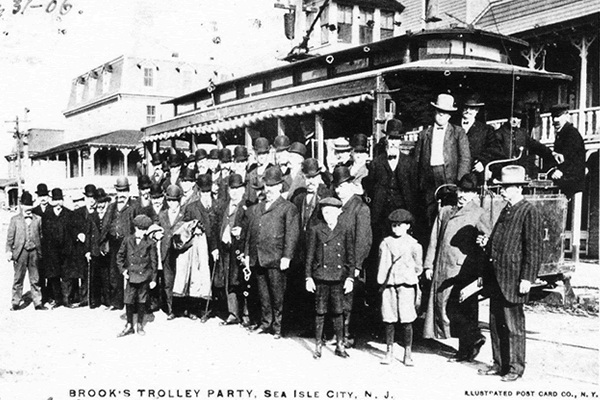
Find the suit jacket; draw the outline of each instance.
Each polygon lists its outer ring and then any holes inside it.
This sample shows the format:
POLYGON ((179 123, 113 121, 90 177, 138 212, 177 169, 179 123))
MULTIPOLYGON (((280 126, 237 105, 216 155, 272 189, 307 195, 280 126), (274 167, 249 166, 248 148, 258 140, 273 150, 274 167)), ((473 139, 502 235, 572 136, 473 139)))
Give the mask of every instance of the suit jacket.
POLYGON ((43 216, 43 214, 52 208, 49 204, 47 205, 45 210, 42 211, 42 209, 41 205, 37 204, 39 205, 35 206, 32 210, 32 214, 33 213, 41 217, 43 216))
POLYGON ((107 217, 107 237, 112 240, 122 239, 133 233, 134 231, 133 219, 138 215, 138 210, 136 201, 132 198, 130 198, 122 210, 118 212, 117 205, 117 201, 110 203, 106 211, 107 217))
POLYGON ((246 212, 247 208, 245 204, 245 199, 242 199, 238 205, 234 215, 231 217, 233 220, 231 227, 241 227, 241 233, 238 238, 230 234, 231 242, 227 245, 221 242, 229 221, 229 208, 231 200, 219 202, 217 207, 216 228, 216 240, 218 244, 220 256, 218 266, 222 269, 215 275, 214 282, 215 287, 223 287, 225 284, 225 276, 228 275, 230 287, 240 285, 242 281, 240 263, 237 257, 244 254, 246 237, 248 226, 246 212))
POLYGON ((372 243, 371 217, 369 208, 358 195, 353 195, 347 203, 342 206, 342 212, 339 217, 338 223, 343 224, 351 230, 353 239, 351 250, 353 253, 353 259, 358 270, 362 270, 362 266, 370 251, 372 243))
MULTIPOLYGON (((163 235, 160 246, 161 252, 161 258, 163 262, 163 265, 167 265, 169 259, 168 257, 172 255, 172 238, 175 231, 183 224, 184 220, 184 210, 180 208, 179 212, 176 217, 172 225, 169 218, 167 209, 163 210, 159 213, 158 222, 160 226, 164 229, 163 235)), ((173 269, 175 266, 173 263, 172 265, 173 269)))
POLYGON ((218 244, 217 237, 217 210, 216 212, 217 205, 217 201, 213 200, 212 206, 207 209, 199 199, 190 203, 184 208, 184 221, 198 220, 202 222, 207 236, 207 242, 210 252, 216 249, 218 244))
POLYGON ((494 127, 479 121, 475 121, 468 131, 466 132, 469 143, 471 158, 473 164, 480 160, 484 166, 494 158, 490 158, 490 153, 484 151, 493 147, 498 146, 494 133, 494 127))
POLYGON ((371 222, 375 225, 379 225, 383 222, 387 222, 387 217, 390 212, 398 208, 403 208, 409 210, 415 215, 417 179, 416 165, 413 158, 402 153, 399 155, 398 164, 394 172, 392 171, 386 155, 381 155, 374 159, 370 166, 368 177, 363 181, 369 189, 368 196, 371 200, 371 222))
POLYGON ((78 233, 83 233, 82 227, 76 223, 77 219, 74 218, 72 211, 64 207, 58 217, 52 209, 49 210, 44 214, 42 226, 42 254, 44 258, 44 264, 46 277, 79 278, 81 274, 80 268, 74 261, 74 251, 78 233))
POLYGON ((94 249, 94 256, 98 256, 99 254, 101 235, 100 228, 100 220, 96 211, 89 213, 86 207, 82 207, 74 211, 74 215, 83 226, 84 233, 86 237, 83 246, 83 251, 92 253, 94 249))
POLYGON ((128 235, 121 244, 117 256, 117 266, 122 274, 126 269, 129 274, 129 283, 141 283, 156 279, 158 261, 157 260, 157 251, 154 241, 146 236, 142 238, 139 244, 136 244, 135 235, 128 235))
MULTIPOLYGON (((19 257, 25 246, 26 238, 26 232, 27 226, 23 214, 19 213, 11 218, 7 234, 6 252, 12 252, 12 259, 16 261, 19 257)), ((33 214, 30 227, 32 235, 30 239, 35 246, 35 251, 40 255, 42 251, 41 242, 42 233, 41 218, 37 215, 33 214)))
POLYGON ((311 227, 309 231, 307 252, 305 266, 305 273, 306 277, 324 281, 342 281, 349 277, 354 278, 355 261, 353 248, 354 242, 352 228, 338 221, 338 222, 332 231, 325 222, 321 222, 311 227))
MULTIPOLYGON (((456 183, 466 174, 470 172, 471 168, 471 158, 469 146, 469 141, 462 127, 448 124, 445 132, 443 146, 444 166, 445 183, 456 183)), ((426 189, 424 186, 425 177, 423 172, 431 170, 431 146, 433 131, 433 127, 431 126, 420 133, 415 148, 415 154, 419 177, 419 185, 422 190, 426 189)))
POLYGON ((251 207, 248 212, 249 220, 248 234, 246 238, 245 254, 250 256, 250 266, 259 264, 263 267, 270 268, 279 268, 280 259, 284 257, 292 260, 298 241, 300 228, 297 208, 290 202, 280 197, 265 211, 265 202, 261 202, 251 207))
POLYGON ((542 247, 542 221, 538 210, 526 200, 522 200, 511 207, 507 206, 502 211, 494 227, 487 245, 488 252, 495 277, 503 297, 510 303, 525 303, 529 296, 519 294, 519 285, 521 280, 535 281, 540 267, 542 247))
POLYGON ((554 145, 554 151, 564 156, 564 162, 556 167, 559 170, 563 173, 563 177, 556 182, 560 189, 569 197, 576 193, 584 190, 585 186, 585 147, 583 139, 577 129, 570 123, 566 123, 560 131, 556 133, 556 137, 554 145))
POLYGON ((323 184, 320 184, 313 199, 314 205, 309 216, 308 213, 310 210, 306 201, 307 193, 305 189, 296 191, 296 193, 291 200, 298 210, 299 217, 300 231, 299 239, 296 254, 296 260, 300 261, 303 265, 305 258, 307 239, 309 228, 323 220, 320 211, 320 206, 318 203, 322 198, 334 196, 334 192, 323 184))

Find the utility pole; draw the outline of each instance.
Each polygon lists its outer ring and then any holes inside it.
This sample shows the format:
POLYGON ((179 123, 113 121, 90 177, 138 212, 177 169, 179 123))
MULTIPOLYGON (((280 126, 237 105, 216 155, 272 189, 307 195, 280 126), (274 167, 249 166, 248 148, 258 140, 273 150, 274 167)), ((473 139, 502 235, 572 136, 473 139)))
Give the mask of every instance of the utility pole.
MULTIPOLYGON (((15 130, 12 136, 16 139, 17 143, 16 155, 17 159, 17 183, 18 191, 17 202, 23 192, 23 185, 22 156, 23 149, 24 143, 24 136, 26 135, 26 131, 21 131, 19 123, 20 123, 18 115, 17 114, 14 121, 5 121, 15 123, 15 130)), ((26 107, 24 113, 24 119, 20 122, 25 123, 30 121, 27 120, 27 115, 30 110, 26 107)))

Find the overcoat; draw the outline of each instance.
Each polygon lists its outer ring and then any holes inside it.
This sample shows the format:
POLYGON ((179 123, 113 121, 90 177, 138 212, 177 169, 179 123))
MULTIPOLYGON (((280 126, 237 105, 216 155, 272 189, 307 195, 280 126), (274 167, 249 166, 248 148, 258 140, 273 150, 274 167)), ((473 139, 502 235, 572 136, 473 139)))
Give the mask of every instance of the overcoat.
POLYGON ((174 258, 177 252, 172 248, 172 238, 175 231, 184 222, 184 211, 180 208, 179 212, 176 217, 173 223, 170 222, 167 209, 161 210, 158 217, 159 224, 164 230, 160 245, 160 257, 161 257, 163 266, 174 268, 175 267, 174 258))
POLYGON ((580 133, 571 123, 566 123, 560 131, 556 133, 556 137, 554 145, 554 152, 564 155, 564 162, 556 167, 563 173, 563 177, 556 182, 560 189, 569 197, 576 193, 584 190, 585 186, 585 145, 580 133))
POLYGON ((351 251, 353 251, 353 258, 357 270, 362 271, 364 261, 368 257, 371 247, 373 238, 372 236, 370 211, 368 207, 358 195, 353 195, 342 207, 342 213, 340 214, 338 222, 348 227, 353 233, 353 241, 351 251))
MULTIPOLYGON (((516 304, 525 303, 528 299, 528 294, 524 295, 519 293, 520 280, 526 280, 533 283, 537 277, 540 267, 542 247, 542 221, 538 210, 524 198, 512 206, 508 205, 503 209, 494 227, 486 247, 489 253, 493 273, 502 295, 507 302, 516 304)), ((496 285, 493 280, 487 284, 496 285)))
POLYGON ((244 248, 247 231, 247 222, 245 201, 243 198, 236 209, 233 219, 232 227, 241 227, 241 233, 238 238, 230 234, 231 243, 227 244, 222 243, 223 236, 228 226, 228 213, 231 200, 220 202, 217 207, 217 216, 216 220, 217 232, 216 238, 219 245, 219 261, 217 264, 217 271, 215 272, 214 283, 215 287, 225 287, 225 276, 228 275, 229 288, 240 286, 242 280, 241 261, 236 258, 244 253, 244 248))
POLYGON ((476 239, 479 233, 477 228, 484 210, 474 201, 470 201, 461 208, 454 206, 447 206, 442 208, 434 223, 424 263, 424 269, 433 269, 433 275, 429 297, 423 335, 426 338, 436 338, 443 339, 457 336, 460 332, 456 332, 449 316, 454 313, 449 302, 451 296, 458 296, 458 291, 478 277, 479 272, 478 268, 482 261, 483 252, 476 243, 476 239))
POLYGON ((135 235, 129 235, 122 242, 117 255, 117 266, 122 273, 127 269, 130 283, 139 283, 148 282, 156 279, 157 269, 157 256, 156 247, 154 241, 144 235, 139 244, 136 243, 135 235))
POLYGON ((48 278, 80 278, 81 273, 73 261, 73 252, 78 231, 74 226, 73 211, 63 207, 61 213, 57 216, 53 210, 49 210, 44 215, 42 225, 42 254, 44 258, 45 276, 48 278))
POLYGON ((283 257, 293 259, 299 237, 299 221, 297 208, 290 202, 280 197, 272 203, 269 209, 265 210, 265 202, 260 202, 249 209, 249 226, 245 246, 245 254, 250 257, 250 266, 258 265, 268 268, 279 268, 280 262, 283 257))
POLYGON ((354 240, 352 230, 348 225, 342 224, 339 220, 332 231, 325 222, 321 222, 309 228, 307 253, 305 265, 305 274, 306 278, 312 278, 316 280, 337 282, 342 281, 349 277, 353 278, 354 274, 355 264, 353 245, 354 240))
POLYGON ((479 160, 484 166, 492 160, 489 153, 484 151, 485 150, 498 145, 495 138, 493 127, 480 121, 475 121, 468 131, 466 132, 469 143, 471 158, 473 165, 479 160))
POLYGON ((299 216, 300 231, 297 249, 295 255, 296 259, 301 261, 301 265, 304 264, 305 258, 308 232, 309 228, 322 220, 322 216, 320 210, 319 200, 327 197, 334 196, 333 192, 323 184, 320 184, 314 197, 311 204, 307 204, 306 200, 307 196, 307 192, 305 190, 297 191, 295 196, 291 200, 298 210, 299 216))

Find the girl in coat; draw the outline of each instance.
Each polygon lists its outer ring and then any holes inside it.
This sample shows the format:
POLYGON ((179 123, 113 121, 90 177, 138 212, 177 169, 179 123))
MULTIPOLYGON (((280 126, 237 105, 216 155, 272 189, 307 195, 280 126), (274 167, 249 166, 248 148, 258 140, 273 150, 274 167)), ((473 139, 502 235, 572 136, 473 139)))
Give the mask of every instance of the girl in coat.
POLYGON ((405 366, 413 366, 412 353, 413 330, 412 323, 417 317, 416 306, 418 295, 418 278, 422 271, 422 246, 408 233, 415 219, 409 211, 402 209, 397 209, 390 214, 388 218, 391 224, 392 235, 384 238, 379 248, 379 265, 377 278, 382 296, 381 306, 382 318, 385 325, 387 350, 385 358, 380 363, 385 364, 390 364, 394 361, 393 349, 395 330, 395 324, 399 321, 402 327, 405 347, 404 362, 405 366))

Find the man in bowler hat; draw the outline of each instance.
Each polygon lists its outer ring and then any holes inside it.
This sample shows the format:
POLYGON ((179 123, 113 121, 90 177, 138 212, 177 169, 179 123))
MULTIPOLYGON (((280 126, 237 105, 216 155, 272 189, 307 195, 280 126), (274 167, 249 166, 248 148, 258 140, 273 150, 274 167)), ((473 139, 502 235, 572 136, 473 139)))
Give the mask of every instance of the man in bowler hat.
POLYGON ((41 291, 38 283, 39 279, 38 267, 41 256, 41 241, 42 229, 41 217, 32 213, 33 203, 33 198, 29 192, 24 191, 20 200, 20 212, 11 218, 7 233, 6 249, 7 259, 14 264, 14 275, 12 289, 12 303, 11 310, 20 310, 22 299, 23 284, 26 273, 28 273, 33 302, 36 310, 45 310, 42 301, 41 291))
POLYGON ((249 212, 249 227, 245 246, 246 264, 257 276, 258 288, 261 307, 261 322, 258 328, 258 333, 272 333, 276 339, 281 338, 281 325, 285 291, 286 287, 287 271, 295 252, 299 234, 299 228, 298 211, 292 203, 282 198, 281 194, 283 182, 283 176, 279 167, 274 166, 266 169, 263 180, 265 185, 265 200, 254 206, 254 210, 249 212))
POLYGON ((490 297, 490 330, 492 345, 493 364, 488 368, 479 370, 480 375, 500 375, 502 381, 509 382, 515 381, 523 375, 525 367, 525 357, 526 331, 523 305, 527 302, 532 284, 536 279, 540 267, 542 252, 542 219, 538 210, 522 196, 523 186, 527 184, 524 166, 505 166, 501 173, 501 197, 508 202, 502 211, 489 237, 481 234, 476 241, 485 248, 489 262, 483 283, 490 297))

